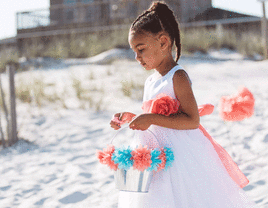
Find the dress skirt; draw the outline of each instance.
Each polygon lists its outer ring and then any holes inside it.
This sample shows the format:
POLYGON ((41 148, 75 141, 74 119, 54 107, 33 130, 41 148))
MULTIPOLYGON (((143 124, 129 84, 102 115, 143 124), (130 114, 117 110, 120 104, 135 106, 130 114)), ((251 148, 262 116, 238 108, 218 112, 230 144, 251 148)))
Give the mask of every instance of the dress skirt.
POLYGON ((118 206, 120 208, 244 208, 255 207, 255 203, 250 200, 241 187, 231 178, 210 141, 204 135, 200 129, 188 130, 177 130, 151 125, 150 130, 156 135, 157 139, 151 136, 149 131, 140 131, 137 135, 132 145, 136 145, 140 144, 149 146, 147 148, 172 147, 174 154, 174 161, 171 167, 166 170, 160 171, 154 174, 148 193, 141 193, 120 191, 118 206))

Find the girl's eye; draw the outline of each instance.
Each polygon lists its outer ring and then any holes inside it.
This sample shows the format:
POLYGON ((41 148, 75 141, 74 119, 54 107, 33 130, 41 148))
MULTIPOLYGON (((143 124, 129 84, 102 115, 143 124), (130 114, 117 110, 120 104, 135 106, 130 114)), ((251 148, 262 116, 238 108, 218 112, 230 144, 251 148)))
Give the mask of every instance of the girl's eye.
POLYGON ((145 49, 139 49, 138 52, 142 53, 144 50, 145 49))

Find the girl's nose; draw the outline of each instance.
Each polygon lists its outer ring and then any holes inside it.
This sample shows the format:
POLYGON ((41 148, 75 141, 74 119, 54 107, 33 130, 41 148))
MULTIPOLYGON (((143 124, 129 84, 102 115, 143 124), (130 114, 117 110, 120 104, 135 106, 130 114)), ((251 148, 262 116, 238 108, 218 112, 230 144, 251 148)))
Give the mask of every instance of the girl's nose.
POLYGON ((140 59, 140 55, 139 57, 138 53, 135 53, 135 58, 138 62, 140 59))

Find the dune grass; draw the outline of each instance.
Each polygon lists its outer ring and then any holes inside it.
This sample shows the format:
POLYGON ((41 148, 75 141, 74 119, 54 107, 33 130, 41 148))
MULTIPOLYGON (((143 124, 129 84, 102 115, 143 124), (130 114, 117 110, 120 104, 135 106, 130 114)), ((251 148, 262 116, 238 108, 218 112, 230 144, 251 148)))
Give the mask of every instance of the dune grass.
POLYGON ((45 93, 46 84, 44 82, 42 77, 36 78, 37 77, 33 78, 29 78, 32 80, 28 81, 30 80, 19 79, 16 83, 16 97, 23 102, 32 103, 32 102, 38 106, 40 106, 39 107, 43 105, 44 100, 47 100, 47 97, 45 93))
POLYGON ((27 57, 52 57, 57 59, 72 58, 84 58, 93 56, 110 49, 117 47, 127 47, 128 43, 127 39, 128 37, 128 29, 123 30, 107 31, 88 34, 73 34, 69 35, 57 36, 49 38, 33 38, 30 40, 25 41, 23 45, 22 56, 27 57))
POLYGON ((16 48, 11 47, 9 48, 2 48, 0 51, 0 73, 3 73, 6 69, 6 67, 7 63, 11 62, 16 63, 18 62, 19 56, 18 52, 16 48))
MULTIPOLYGON (((28 58, 39 57, 50 57, 58 59, 73 58, 84 58, 91 57, 107 50, 117 47, 122 47, 126 48, 129 47, 128 42, 128 28, 124 29, 87 34, 75 34, 43 38, 33 38, 24 42, 22 52, 20 56, 28 58)), ((211 49, 227 48, 238 51, 240 53, 246 56, 251 56, 255 54, 263 54, 263 48, 261 42, 261 35, 249 31, 245 33, 241 33, 230 30, 222 30, 220 33, 214 29, 209 29, 201 28, 184 30, 182 27, 181 32, 182 52, 188 54, 198 51, 206 53, 211 49)), ((18 62, 19 56, 18 52, 16 48, 4 48, 0 50, 0 72, 4 72, 7 61, 18 62)))
MULTIPOLYGON (((55 37, 44 40, 36 38, 31 40, 32 41, 25 42, 22 56, 29 57, 43 57, 45 56, 59 59, 66 58, 82 58, 91 57, 107 50, 117 47, 128 47, 128 29, 118 30, 94 33, 90 34, 75 34, 55 37)), ((185 30, 181 29, 181 35, 182 49, 183 53, 192 53, 198 51, 205 53, 207 53, 209 49, 213 49, 228 48, 237 51, 246 56, 251 56, 256 53, 262 54, 261 36, 253 32, 241 33, 229 30, 222 30, 220 34, 214 29, 208 29, 200 28, 198 29, 191 29, 185 30)))
POLYGON ((181 35, 182 49, 183 53, 192 53, 198 51, 205 53, 207 53, 209 49, 217 49, 226 48, 237 51, 242 54, 246 56, 251 56, 255 54, 263 54, 263 49, 261 43, 261 36, 257 34, 252 32, 244 33, 237 33, 233 31, 224 30, 219 34, 216 30, 198 29, 191 29, 193 30, 183 31, 182 29, 181 35))

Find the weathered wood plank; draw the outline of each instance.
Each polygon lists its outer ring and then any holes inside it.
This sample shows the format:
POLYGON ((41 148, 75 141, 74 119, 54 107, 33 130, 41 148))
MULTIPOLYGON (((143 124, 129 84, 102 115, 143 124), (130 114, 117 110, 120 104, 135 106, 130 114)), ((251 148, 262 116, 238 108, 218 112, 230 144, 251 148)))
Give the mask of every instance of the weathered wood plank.
POLYGON ((10 110, 10 120, 9 118, 10 126, 10 139, 9 144, 11 145, 15 144, 18 140, 17 133, 17 129, 16 112, 16 102, 15 87, 15 83, 14 79, 15 73, 15 66, 13 65, 11 65, 7 67, 7 71, 9 79, 9 90, 10 110))
MULTIPOLYGON (((5 137, 3 132, 2 125, 2 112, 0 112, 0 129, 1 141, 4 148, 6 147, 5 137)), ((3 100, 4 95, 2 87, 1 78, 1 73, 0 75, 0 83, 1 93, 2 101, 2 105, 5 106, 4 99, 3 100)), ((7 115, 6 118, 7 120, 7 115)), ((4 107, 3 108, 4 110, 4 107)))
MULTIPOLYGON (((2 101, 3 105, 3 109, 7 125, 6 131, 7 133, 7 142, 10 137, 9 132, 10 132, 9 129, 9 123, 8 114, 8 110, 6 104, 4 91, 3 90, 1 75, 0 76, 0 88, 2 101)), ((5 141, 2 141, 2 143, 6 145, 5 141)), ((4 137, 5 136, 2 136, 2 140, 4 137)))

